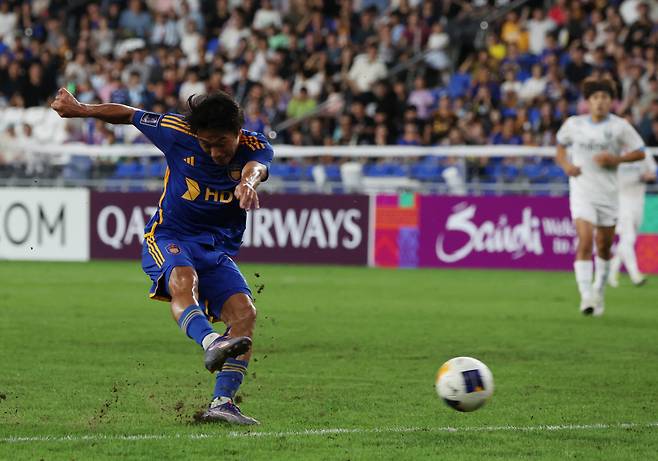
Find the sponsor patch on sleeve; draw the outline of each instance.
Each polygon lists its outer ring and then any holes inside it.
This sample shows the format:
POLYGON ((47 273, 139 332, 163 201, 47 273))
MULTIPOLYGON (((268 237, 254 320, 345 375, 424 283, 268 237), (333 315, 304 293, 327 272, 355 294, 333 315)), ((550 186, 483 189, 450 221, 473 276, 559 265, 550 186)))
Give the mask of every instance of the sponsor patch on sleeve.
POLYGON ((140 124, 155 127, 157 127, 160 119, 163 116, 160 114, 149 112, 145 112, 142 116, 140 120, 140 124))

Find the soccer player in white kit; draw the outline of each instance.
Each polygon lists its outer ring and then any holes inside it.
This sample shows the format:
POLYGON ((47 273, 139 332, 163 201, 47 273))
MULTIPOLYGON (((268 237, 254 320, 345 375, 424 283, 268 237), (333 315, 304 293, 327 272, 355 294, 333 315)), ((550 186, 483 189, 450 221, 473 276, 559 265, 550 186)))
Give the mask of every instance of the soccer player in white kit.
POLYGON ((570 178, 570 212, 576 228, 578 241, 574 271, 581 298, 580 310, 583 314, 599 316, 604 313, 604 291, 610 269, 611 251, 618 214, 617 168, 620 164, 641 160, 645 157, 643 140, 629 122, 609 112, 615 93, 615 86, 611 80, 587 78, 583 85, 583 93, 589 105, 589 114, 569 117, 557 133, 557 151, 556 162, 570 178), (594 266, 591 262, 594 242, 597 250, 594 266))
POLYGON ((611 286, 617 287, 619 282, 619 271, 623 263, 633 283, 637 286, 641 286, 646 282, 646 278, 640 273, 635 252, 635 243, 638 231, 643 220, 646 183, 655 181, 657 165, 652 155, 647 154, 643 160, 637 162, 627 163, 619 166, 618 171, 619 195, 619 217, 616 232, 619 236, 619 240, 616 253, 612 260, 608 281, 611 286))

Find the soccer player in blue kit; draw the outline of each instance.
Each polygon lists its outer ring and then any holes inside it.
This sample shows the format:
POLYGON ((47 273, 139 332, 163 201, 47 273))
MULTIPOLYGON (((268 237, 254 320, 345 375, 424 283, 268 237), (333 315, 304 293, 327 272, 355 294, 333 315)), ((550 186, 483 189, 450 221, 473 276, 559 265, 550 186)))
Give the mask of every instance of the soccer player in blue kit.
POLYGON ((274 152, 263 134, 242 130, 243 116, 241 108, 228 94, 220 92, 193 97, 188 101, 189 112, 186 116, 148 112, 120 104, 83 104, 62 87, 51 106, 62 118, 90 117, 114 124, 133 124, 164 153, 168 165, 164 178, 164 188, 157 210, 145 228, 142 261, 143 269, 153 282, 149 295, 152 299, 170 301, 172 316, 182 330, 204 349, 205 367, 211 372, 217 372, 213 401, 200 418, 205 421, 220 421, 236 424, 258 424, 256 420, 243 414, 233 401, 248 366, 256 317, 256 312, 248 285, 232 258, 238 251, 246 224, 246 211, 260 207, 256 188, 267 178, 274 152), (211 323, 220 320, 228 326, 223 336, 213 330, 211 323))

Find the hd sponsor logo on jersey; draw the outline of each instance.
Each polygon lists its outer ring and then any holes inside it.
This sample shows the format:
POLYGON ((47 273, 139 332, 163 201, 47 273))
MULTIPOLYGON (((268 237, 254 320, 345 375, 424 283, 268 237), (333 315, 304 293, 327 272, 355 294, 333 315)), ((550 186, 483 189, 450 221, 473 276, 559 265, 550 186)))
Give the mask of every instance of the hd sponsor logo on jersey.
MULTIPOLYGON (((233 192, 229 190, 218 191, 204 186, 204 191, 203 200, 213 202, 224 204, 227 204, 232 202, 234 198, 233 192)), ((185 178, 187 189, 187 191, 180 197, 189 201, 195 201, 201 194, 201 187, 197 181, 189 178, 185 178)))

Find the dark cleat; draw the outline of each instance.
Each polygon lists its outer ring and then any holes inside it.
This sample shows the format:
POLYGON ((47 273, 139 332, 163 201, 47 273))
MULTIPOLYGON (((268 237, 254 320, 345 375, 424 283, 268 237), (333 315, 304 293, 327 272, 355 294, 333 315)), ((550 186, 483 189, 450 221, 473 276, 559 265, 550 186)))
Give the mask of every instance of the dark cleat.
POLYGON ((222 336, 214 340, 205 352, 204 360, 206 369, 211 372, 214 372, 221 369, 226 359, 236 357, 247 352, 251 346, 252 342, 250 338, 245 336, 233 338, 229 338, 222 336))
POLYGON ((235 405, 230 399, 221 404, 219 399, 215 399, 211 404, 209 408, 198 417, 199 422, 219 422, 238 425, 255 425, 260 424, 256 419, 243 415, 237 405, 235 405))
POLYGON ((634 286, 636 287, 640 287, 646 284, 648 280, 646 277, 643 277, 636 281, 633 281, 634 286))
POLYGON ((591 298, 585 298, 581 299, 580 307, 580 311, 583 315, 588 316, 592 316, 595 312, 596 304, 596 300, 595 300, 591 298))

